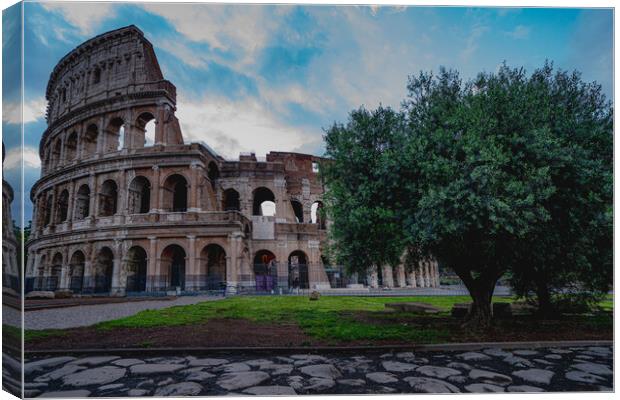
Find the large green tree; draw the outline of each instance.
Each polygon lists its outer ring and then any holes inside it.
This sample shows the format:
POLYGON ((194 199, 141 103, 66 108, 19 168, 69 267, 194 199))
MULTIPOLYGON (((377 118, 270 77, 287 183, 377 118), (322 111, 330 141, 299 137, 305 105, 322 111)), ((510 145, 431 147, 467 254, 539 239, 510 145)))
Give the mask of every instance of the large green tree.
POLYGON ((326 132, 327 154, 333 161, 324 173, 330 196, 328 210, 334 222, 333 243, 341 261, 359 272, 372 265, 394 264, 407 248, 410 258, 434 257, 457 273, 468 289, 473 300, 473 307, 467 323, 477 327, 488 327, 491 321, 491 299, 497 280, 508 271, 524 287, 549 287, 552 278, 538 279, 534 269, 554 278, 558 270, 569 271, 564 277, 580 276, 584 283, 593 271, 609 270, 609 259, 594 261, 611 252, 610 238, 611 140, 610 109, 601 99, 599 87, 582 83, 578 74, 553 73, 549 64, 528 77, 523 69, 511 69, 504 65, 495 73, 484 73, 465 83, 456 72, 442 69, 437 76, 425 73, 409 78, 408 93, 401 114, 382 107, 375 111, 358 110, 352 113, 346 126, 337 124, 326 132))

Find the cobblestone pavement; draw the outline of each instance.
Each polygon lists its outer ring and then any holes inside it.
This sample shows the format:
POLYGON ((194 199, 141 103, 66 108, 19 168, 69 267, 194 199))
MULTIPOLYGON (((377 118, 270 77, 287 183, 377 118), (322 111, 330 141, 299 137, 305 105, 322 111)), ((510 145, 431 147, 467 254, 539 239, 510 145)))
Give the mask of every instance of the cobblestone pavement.
POLYGON ((199 296, 185 296, 179 297, 173 300, 158 300, 134 302, 89 305, 50 309, 29 311, 25 313, 24 324, 26 329, 63 329, 93 325, 100 322, 117 319, 133 315, 141 311, 149 309, 160 309, 174 306, 194 304, 206 301, 223 299, 225 297, 201 295, 199 296))
POLYGON ((201 357, 187 356, 145 357, 95 356, 78 358, 65 356, 26 360, 25 368, 27 397, 147 396, 232 395, 354 394, 476 392, 601 391, 611 391, 613 383, 613 350, 611 346, 548 348, 532 350, 514 350, 488 349, 464 352, 407 352, 395 353, 357 352, 353 354, 287 354, 279 356, 239 355, 201 357))

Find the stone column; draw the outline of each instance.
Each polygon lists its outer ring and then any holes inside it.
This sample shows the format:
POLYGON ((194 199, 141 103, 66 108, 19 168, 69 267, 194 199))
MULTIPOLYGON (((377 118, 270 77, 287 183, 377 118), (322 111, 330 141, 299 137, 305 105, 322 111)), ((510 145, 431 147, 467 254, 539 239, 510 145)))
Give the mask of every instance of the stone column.
POLYGON ((83 151, 82 146, 83 136, 82 138, 84 131, 84 124, 82 123, 78 126, 77 131, 76 153, 76 157, 73 161, 75 163, 79 162, 82 158, 83 151))
POLYGON ((67 133, 66 131, 60 135, 61 147, 59 158, 57 165, 57 166, 61 166, 65 165, 66 153, 65 145, 67 133))
POLYGON ((400 287, 405 287, 407 286, 406 281, 405 268, 403 264, 401 264, 397 267, 397 271, 398 285, 400 287))
POLYGON ((120 278, 122 266, 122 240, 115 240, 114 249, 113 269, 111 287, 111 296, 125 296, 125 288, 121 286, 120 278))
POLYGON ((425 285, 425 281, 423 276, 424 272, 423 263, 421 260, 418 264, 417 268, 416 275, 418 282, 418 286, 421 288, 427 287, 425 285))
POLYGON ((408 279, 408 286, 414 288, 418 287, 417 286, 416 277, 416 273, 415 268, 413 268, 407 273, 408 279))
POLYGON ((193 212, 200 211, 198 204, 198 175, 199 165, 193 162, 190 166, 190 188, 188 206, 188 211, 193 212))
POLYGON ((375 266, 371 266, 368 271, 368 283, 370 288, 378 288, 378 278, 377 267, 375 266))
MULTIPOLYGON (((118 201, 116 215, 120 215, 125 216, 128 214, 127 205, 128 202, 127 197, 127 170, 119 170, 118 201)), ((121 223, 124 223, 124 218, 121 218, 121 223)))
POLYGON ((152 165, 153 174, 152 185, 151 204, 151 208, 150 213, 156 213, 160 212, 160 199, 161 195, 160 191, 160 168, 156 165, 152 165))
POLYGON ((429 261, 425 261, 423 264, 424 274, 425 287, 431 287, 430 271, 429 266, 429 261))
POLYGON ((157 269, 156 260, 158 259, 157 250, 157 237, 153 236, 149 236, 149 249, 147 263, 147 280, 146 291, 153 291, 158 289, 157 284, 157 269))
POLYGON ((91 291, 94 287, 93 269, 94 265, 93 265, 95 258, 95 250, 93 244, 88 244, 85 249, 85 260, 84 267, 83 286, 82 291, 91 291))
POLYGON ((67 220, 69 222, 73 221, 73 217, 75 204, 76 193, 75 192, 75 181, 71 179, 69 187, 69 193, 70 193, 68 201, 67 220))
POLYGON ((196 235, 188 235, 186 237, 188 241, 188 250, 187 265, 185 283, 186 290, 192 291, 198 289, 197 286, 198 281, 197 276, 196 254, 195 245, 196 235))
POLYGON ((394 286, 393 274, 392 267, 388 265, 384 265, 382 268, 383 276, 383 286, 390 288, 393 288, 394 286))
POLYGON ((96 146, 96 157, 98 157, 104 153, 104 150, 106 145, 105 140, 106 142, 105 121, 105 117, 102 116, 99 121, 98 128, 98 134, 96 146))
POLYGON ((89 204, 89 212, 90 216, 95 217, 98 215, 98 203, 97 199, 98 195, 97 181, 96 176, 93 172, 89 176, 90 195, 89 204))
POLYGON ((438 262, 435 260, 434 262, 433 260, 435 279, 435 287, 440 287, 440 277, 438 265, 438 262))
POLYGON ((155 130, 155 145, 165 145, 164 139, 165 140, 164 136, 165 120, 165 111, 163 106, 159 106, 156 113, 155 130))

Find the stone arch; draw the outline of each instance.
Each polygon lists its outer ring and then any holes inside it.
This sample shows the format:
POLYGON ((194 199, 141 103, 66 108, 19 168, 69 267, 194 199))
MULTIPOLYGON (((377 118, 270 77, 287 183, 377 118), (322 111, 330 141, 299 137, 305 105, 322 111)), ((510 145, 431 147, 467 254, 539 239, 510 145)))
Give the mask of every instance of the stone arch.
POLYGON ((311 219, 312 223, 317 224, 319 229, 326 230, 326 225, 324 207, 323 202, 318 200, 312 203, 311 210, 311 219))
POLYGON ((277 282, 277 260, 275 254, 268 250, 265 249, 255 252, 253 270, 255 277, 256 290, 260 292, 269 291, 273 290, 276 286, 277 282))
POLYGON ((166 286, 169 288, 179 288, 183 291, 185 289, 186 275, 185 277, 186 269, 186 253, 183 247, 177 244, 170 244, 161 252, 161 258, 162 274, 166 276, 166 286))
POLYGON ((97 153, 97 143, 99 139, 99 130, 96 124, 89 124, 86 129, 83 135, 82 146, 83 151, 82 154, 83 157, 86 157, 94 155, 97 153))
POLYGON ((112 152, 121 150, 123 146, 125 129, 124 127, 125 125, 124 119, 118 116, 110 119, 107 125, 105 133, 105 152, 112 152))
POLYGON ((164 193, 163 194, 163 203, 162 205, 164 210, 175 212, 186 212, 188 204, 188 181, 183 175, 176 173, 167 177, 163 186, 164 193))
POLYGON ((50 269, 50 275, 47 289, 51 291, 57 290, 59 288, 62 272, 63 258, 61 253, 57 252, 53 257, 50 269))
POLYGON ((302 203, 297 200, 294 199, 290 201, 291 206, 297 223, 302 223, 304 222, 303 211, 303 207, 302 203))
POLYGON ((240 211, 240 197, 239 193, 234 189, 230 188, 223 191, 223 202, 222 209, 225 211, 240 211))
POLYGON ((147 271, 148 259, 147 253, 141 246, 133 246, 128 250, 125 262, 126 282, 126 292, 142 292, 146 290, 147 271))
POLYGON ((85 219, 89 216, 90 212, 90 189, 87 184, 83 184, 78 189, 75 201, 76 202, 74 219, 79 220, 85 219))
POLYGON ((60 194, 57 201, 56 206, 56 218, 55 223, 62 223, 66 221, 68 217, 69 192, 66 188, 65 188, 60 194))
POLYGON ((95 67, 95 68, 92 73, 92 84, 95 85, 100 83, 101 79, 101 70, 99 67, 95 67))
POLYGON ((51 157, 52 161, 52 168, 56 168, 62 164, 61 156, 62 152, 62 142, 60 138, 56 138, 52 143, 52 153, 51 157))
POLYGON ((128 196, 128 209, 130 214, 141 214, 150 212, 151 191, 151 185, 149 180, 143 176, 137 176, 132 181, 129 187, 128 196))
POLYGON ((72 131, 68 136, 66 140, 65 149, 65 157, 67 161, 73 161, 77 159, 78 151, 77 153, 78 143, 78 135, 76 131, 72 131))
POLYGON ((210 182, 213 189, 215 189, 217 180, 220 176, 220 172, 218 167, 216 163, 213 161, 209 162, 209 163, 207 167, 207 176, 210 182))
POLYGON ((100 248, 97 254, 95 263, 93 267, 94 289, 94 293, 105 293, 111 291, 114 257, 114 253, 108 246, 100 248))
POLYGON ((80 250, 76 250, 70 258, 68 279, 69 285, 69 289, 75 293, 81 292, 83 287, 84 272, 85 266, 85 257, 84 253, 80 250))
POLYGON ((288 257, 289 286, 291 288, 307 289, 309 288, 308 265, 308 257, 302 250, 295 250, 288 257))
POLYGON ((200 253, 201 263, 201 269, 205 275, 206 290, 221 290, 226 288, 226 253, 223 247, 217 244, 212 243, 204 247, 200 253))
POLYGON ((101 187, 101 190, 99 194, 99 216, 111 216, 117 213, 118 199, 118 187, 115 181, 111 179, 107 179, 109 180, 104 181, 101 187))
POLYGON ((275 196, 273 192, 269 189, 265 187, 260 187, 255 189, 253 193, 253 215, 260 216, 268 215, 269 214, 265 208, 273 207, 273 214, 270 215, 275 215, 275 196))
POLYGON ((135 147, 140 148, 149 146, 153 146, 155 142, 155 129, 157 121, 153 113, 146 111, 139 114, 135 121, 136 132, 135 141, 135 147))

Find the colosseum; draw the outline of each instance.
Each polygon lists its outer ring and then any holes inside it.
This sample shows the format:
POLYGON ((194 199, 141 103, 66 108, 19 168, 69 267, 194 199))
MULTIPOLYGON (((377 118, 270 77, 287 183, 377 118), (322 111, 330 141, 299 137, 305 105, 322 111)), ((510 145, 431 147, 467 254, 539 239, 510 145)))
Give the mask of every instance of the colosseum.
POLYGON ((320 164, 327 160, 312 155, 272 151, 260 160, 253 154, 241 154, 237 160, 226 160, 204 143, 185 143, 176 111, 176 87, 163 77, 152 45, 137 27, 129 26, 91 38, 62 58, 51 73, 46 92, 48 126, 40 141, 41 177, 32 188, 30 196, 34 206, 32 231, 27 247, 26 290, 69 291, 75 294, 92 294, 120 296, 145 292, 188 293, 202 291, 223 291, 227 294, 250 292, 289 292, 295 289, 328 290, 333 287, 368 283, 372 286, 434 286, 438 284, 437 264, 431 261, 406 274, 403 266, 389 267, 361 279, 334 273, 323 253, 330 223, 322 210, 325 189, 319 177, 320 164))

